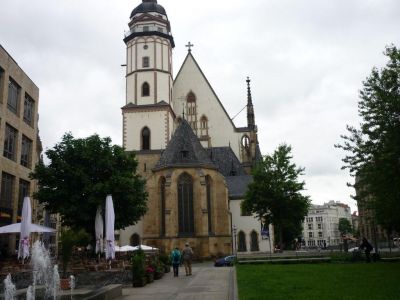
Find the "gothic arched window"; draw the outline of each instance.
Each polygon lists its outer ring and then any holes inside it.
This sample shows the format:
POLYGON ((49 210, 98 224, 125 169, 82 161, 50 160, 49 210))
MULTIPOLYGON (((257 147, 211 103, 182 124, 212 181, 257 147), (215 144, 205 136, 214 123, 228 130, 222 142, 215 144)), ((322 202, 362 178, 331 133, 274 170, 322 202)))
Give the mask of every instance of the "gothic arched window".
POLYGON ((150 150, 150 131, 148 127, 144 127, 141 132, 141 150, 150 150))
POLYGON ((238 234, 238 251, 241 252, 245 252, 247 251, 246 242, 246 237, 244 232, 242 231, 241 230, 238 234))
POLYGON ((190 236, 194 234, 194 225, 193 202, 193 182, 191 176, 186 173, 184 173, 179 177, 177 186, 178 190, 178 202, 179 236, 190 236))
POLYGON ((253 251, 259 251, 258 236, 256 231, 252 231, 251 234, 251 241, 250 250, 253 251))
POLYGON ((203 115, 200 120, 200 128, 203 129, 207 129, 208 127, 208 121, 207 117, 203 115))
POLYGON ((165 212, 165 183, 166 181, 164 177, 163 176, 160 180, 160 217, 161 215, 160 222, 160 234, 162 237, 165 236, 166 232, 165 212))
POLYGON ((196 97, 194 93, 193 92, 189 92, 186 98, 187 104, 187 119, 192 129, 196 131, 197 127, 196 108, 196 97))
POLYGON ((212 189, 212 182, 210 176, 206 176, 205 178, 206 186, 206 193, 207 203, 208 221, 208 231, 209 235, 211 235, 213 234, 212 213, 212 193, 211 195, 212 189))
POLYGON ((150 85, 146 82, 145 81, 142 85, 142 96, 150 96, 150 85))
POLYGON ((136 233, 135 233, 131 236, 130 241, 131 246, 136 246, 140 245, 140 236, 136 233))

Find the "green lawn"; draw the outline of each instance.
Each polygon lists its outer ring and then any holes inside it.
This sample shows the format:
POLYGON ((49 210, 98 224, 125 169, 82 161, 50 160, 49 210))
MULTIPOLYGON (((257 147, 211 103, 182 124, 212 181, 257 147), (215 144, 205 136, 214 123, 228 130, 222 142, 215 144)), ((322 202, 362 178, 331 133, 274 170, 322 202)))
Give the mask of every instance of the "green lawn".
POLYGON ((383 299, 400 299, 400 263, 355 263, 353 264, 309 264, 275 265, 264 264, 254 265, 237 265, 237 277, 239 296, 239 300, 247 300, 252 299, 257 300, 266 299, 270 300, 279 299, 317 299, 321 300, 330 299, 358 299, 362 300, 383 299))

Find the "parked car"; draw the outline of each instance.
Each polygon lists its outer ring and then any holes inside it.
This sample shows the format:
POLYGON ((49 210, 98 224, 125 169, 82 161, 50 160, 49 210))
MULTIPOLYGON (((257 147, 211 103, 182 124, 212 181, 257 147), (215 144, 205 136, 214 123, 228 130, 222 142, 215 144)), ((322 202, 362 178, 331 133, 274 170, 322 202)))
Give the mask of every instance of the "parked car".
POLYGON ((236 260, 236 256, 234 255, 230 255, 232 256, 227 256, 216 260, 214 264, 215 267, 226 266, 232 266, 235 260, 236 260))

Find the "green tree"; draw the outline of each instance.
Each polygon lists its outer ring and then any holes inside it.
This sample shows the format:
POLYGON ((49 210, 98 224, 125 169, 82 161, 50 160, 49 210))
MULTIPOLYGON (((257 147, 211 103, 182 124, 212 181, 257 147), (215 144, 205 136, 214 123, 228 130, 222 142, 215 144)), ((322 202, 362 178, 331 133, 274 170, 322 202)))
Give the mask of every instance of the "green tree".
POLYGON ((140 176, 136 174, 137 162, 133 155, 125 153, 121 146, 111 145, 111 138, 101 138, 97 135, 93 135, 86 138, 74 138, 69 132, 62 137, 61 142, 45 152, 50 162, 46 166, 42 161, 37 165, 31 177, 38 180, 39 190, 33 196, 44 204, 49 213, 60 213, 62 224, 76 230, 83 229, 87 232, 94 234, 96 209, 99 205, 104 207, 107 194, 112 194, 113 198, 115 214, 115 228, 119 229, 135 224, 146 211, 147 194, 145 190, 145 182, 140 176))
POLYGON ((349 220, 345 218, 339 218, 339 222, 338 229, 342 236, 344 236, 352 232, 352 226, 349 220))
POLYGON ((381 69, 373 68, 371 74, 363 83, 363 88, 360 92, 360 98, 358 104, 358 112, 361 119, 360 128, 347 125, 348 135, 342 135, 343 143, 335 146, 346 151, 347 155, 343 159, 344 164, 343 169, 349 169, 351 175, 356 176, 355 188, 357 192, 356 200, 364 199, 368 209, 373 209, 377 222, 389 231, 394 230, 400 231, 400 106, 400 50, 393 45, 386 47, 384 54, 388 57, 388 62, 385 67, 381 69))
POLYGON ((310 202, 308 196, 303 196, 300 192, 304 190, 305 181, 299 182, 298 179, 299 175, 303 175, 304 168, 299 168, 292 162, 291 147, 284 144, 279 146, 272 155, 267 155, 263 159, 254 169, 252 173, 253 177, 253 182, 249 184, 245 199, 242 204, 244 209, 257 215, 258 219, 263 219, 275 225, 275 231, 279 233, 277 239, 280 244, 280 249, 282 249, 283 243, 287 244, 292 242, 294 237, 300 233, 302 229, 302 221, 307 214, 310 202))

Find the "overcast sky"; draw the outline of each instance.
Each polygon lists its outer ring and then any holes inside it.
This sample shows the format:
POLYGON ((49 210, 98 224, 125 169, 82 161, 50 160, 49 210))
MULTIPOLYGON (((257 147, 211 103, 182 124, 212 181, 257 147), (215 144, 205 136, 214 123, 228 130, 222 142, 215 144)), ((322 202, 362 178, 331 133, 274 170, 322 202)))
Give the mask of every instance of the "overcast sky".
MULTIPOLYGON (((179 69, 187 53, 185 46, 189 40, 195 45, 191 51, 231 117, 237 114, 246 103, 246 76, 250 76, 261 150, 263 154, 272 153, 282 142, 292 145, 295 164, 305 167, 306 192, 316 204, 334 200, 347 203, 356 211, 356 202, 349 197, 354 191, 345 184, 352 180, 345 171, 340 170, 343 153, 332 145, 340 141, 340 134, 345 134, 345 124, 358 125, 357 107, 358 93, 373 66, 384 67, 386 60, 382 53, 386 45, 393 43, 400 47, 400 0, 219 0, 186 1, 180 0, 158 0, 167 12, 176 46, 173 54, 174 76, 179 69)), ((122 40, 131 12, 142 0, 107 1, 103 0, 1 0, 0 19, 0 42, 40 89, 39 126, 44 149, 54 146, 65 132, 70 131, 77 137, 85 137, 94 133, 111 137, 114 143, 122 144, 122 118, 120 109, 125 103, 125 72, 120 65, 125 63, 125 45, 122 40)), ((246 115, 243 111, 234 121, 238 127, 245 126, 246 115)))

